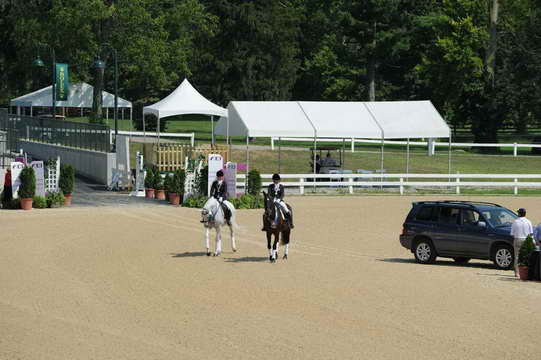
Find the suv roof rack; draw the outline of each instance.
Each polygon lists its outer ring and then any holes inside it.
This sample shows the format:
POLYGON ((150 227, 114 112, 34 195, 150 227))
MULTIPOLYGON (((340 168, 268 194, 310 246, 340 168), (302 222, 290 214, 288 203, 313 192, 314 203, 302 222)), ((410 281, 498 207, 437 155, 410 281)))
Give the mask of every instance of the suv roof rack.
POLYGON ((489 202, 477 201, 456 200, 435 200, 433 201, 422 201, 414 202, 414 204, 431 203, 438 203, 455 204, 472 205, 477 204, 486 205, 490 205, 498 207, 501 207, 501 205, 489 202))

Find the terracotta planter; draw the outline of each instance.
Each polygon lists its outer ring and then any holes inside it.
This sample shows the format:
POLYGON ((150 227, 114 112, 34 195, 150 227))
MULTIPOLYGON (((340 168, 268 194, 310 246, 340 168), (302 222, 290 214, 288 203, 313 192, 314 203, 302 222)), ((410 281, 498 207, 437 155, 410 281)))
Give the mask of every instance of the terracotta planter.
POLYGON ((155 193, 155 198, 158 200, 163 200, 167 199, 165 197, 165 191, 163 190, 156 190, 155 193))
POLYGON ((146 198, 154 198, 154 189, 151 189, 147 188, 146 190, 145 188, 146 198))
POLYGON ((26 210, 32 210, 33 199, 31 198, 22 198, 20 202, 21 204, 21 209, 26 210))
POLYGON ((526 266, 519 266, 518 268, 519 272, 519 276, 520 280, 529 280, 528 273, 528 267, 526 266))
POLYGON ((66 194, 64 195, 65 199, 64 206, 70 206, 72 201, 72 194, 66 194))
POLYGON ((177 205, 177 207, 180 203, 180 195, 175 193, 170 193, 170 201, 172 205, 177 205))

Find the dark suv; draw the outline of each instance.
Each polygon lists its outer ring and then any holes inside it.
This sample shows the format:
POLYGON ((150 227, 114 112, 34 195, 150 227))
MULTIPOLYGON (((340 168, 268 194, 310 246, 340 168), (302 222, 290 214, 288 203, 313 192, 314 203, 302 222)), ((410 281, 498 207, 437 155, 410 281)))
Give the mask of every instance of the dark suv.
POLYGON ((513 239, 510 233, 512 223, 518 217, 513 212, 496 204, 482 202, 462 201, 427 201, 425 202, 415 202, 404 223, 400 241, 401 245, 412 252, 419 263, 429 263, 434 262, 437 256, 452 258, 459 263, 467 263, 471 258, 492 260, 499 269, 512 269, 514 262, 513 239))

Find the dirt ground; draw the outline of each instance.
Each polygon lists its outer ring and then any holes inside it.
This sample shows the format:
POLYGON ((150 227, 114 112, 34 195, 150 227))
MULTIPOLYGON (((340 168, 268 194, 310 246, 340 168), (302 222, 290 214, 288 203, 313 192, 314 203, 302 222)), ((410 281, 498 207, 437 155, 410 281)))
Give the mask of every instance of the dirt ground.
MULTIPOLYGON (((487 261, 475 261, 463 267, 443 258, 434 265, 416 265, 411 254, 401 247, 398 240, 402 222, 413 201, 420 198, 391 196, 355 197, 292 197, 288 199, 296 211, 296 228, 293 233, 289 259, 269 264, 264 236, 260 229, 261 211, 239 211, 238 252, 232 254, 227 237, 221 258, 206 257, 203 248, 203 233, 197 210, 154 205, 126 207, 74 208, 0 212, 0 359, 458 359, 534 359, 540 357, 539 332, 541 328, 541 283, 516 281, 511 271, 498 271, 487 261)), ((525 207, 532 222, 541 221, 541 204, 538 198, 494 197, 481 200, 494 201, 511 208, 525 207)))

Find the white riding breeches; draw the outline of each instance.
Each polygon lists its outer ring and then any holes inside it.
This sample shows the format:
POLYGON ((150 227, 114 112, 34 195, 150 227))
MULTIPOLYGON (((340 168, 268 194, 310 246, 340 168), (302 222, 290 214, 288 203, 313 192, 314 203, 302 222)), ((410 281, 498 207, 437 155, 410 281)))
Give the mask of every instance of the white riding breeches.
POLYGON ((283 201, 279 199, 275 199, 274 202, 279 205, 282 210, 285 214, 289 214, 289 210, 287 206, 283 201))

